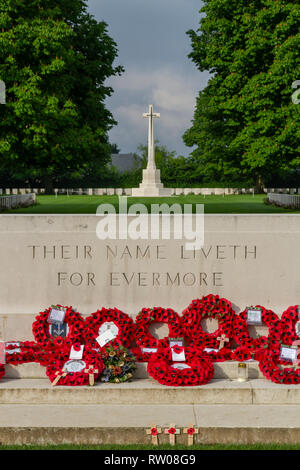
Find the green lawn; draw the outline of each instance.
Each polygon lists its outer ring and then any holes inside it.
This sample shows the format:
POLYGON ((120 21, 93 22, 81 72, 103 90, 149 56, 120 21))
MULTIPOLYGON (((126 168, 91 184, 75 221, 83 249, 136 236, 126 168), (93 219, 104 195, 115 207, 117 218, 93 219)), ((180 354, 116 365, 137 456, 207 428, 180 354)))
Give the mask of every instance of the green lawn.
POLYGON ((264 444, 244 445, 232 444, 224 445, 220 444, 204 445, 195 445, 190 447, 183 445, 177 445, 173 446, 169 445, 152 446, 152 445, 147 446, 139 445, 76 445, 66 444, 64 445, 50 445, 40 446, 36 445, 20 446, 16 445, 8 446, 0 446, 0 450, 108 450, 106 451, 115 450, 125 451, 128 450, 150 450, 154 451, 167 450, 188 450, 192 452, 194 450, 252 450, 256 451, 261 450, 300 450, 300 445, 276 444, 264 444))
MULTIPOLYGON (((266 195, 239 195, 217 196, 198 196, 194 195, 180 196, 175 196, 167 198, 128 198, 128 205, 139 203, 145 204, 149 209, 151 204, 159 204, 166 203, 170 205, 175 203, 184 204, 204 204, 206 213, 300 213, 300 210, 285 209, 264 204, 263 201, 266 195)), ((22 208, 4 212, 2 213, 29 214, 95 214, 98 206, 103 203, 110 203, 118 210, 118 196, 89 196, 85 195, 81 196, 77 195, 71 196, 60 195, 56 198, 55 196, 49 196, 41 195, 37 197, 37 204, 28 208, 22 208)))

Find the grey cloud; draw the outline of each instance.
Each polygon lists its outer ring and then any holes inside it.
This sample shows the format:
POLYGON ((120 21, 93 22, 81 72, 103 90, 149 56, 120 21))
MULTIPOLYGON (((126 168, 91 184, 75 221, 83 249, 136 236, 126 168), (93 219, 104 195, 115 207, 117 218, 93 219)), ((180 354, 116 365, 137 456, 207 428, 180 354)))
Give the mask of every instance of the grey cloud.
POLYGON ((108 25, 108 32, 118 44, 119 56, 116 63, 125 66, 125 73, 120 77, 111 78, 107 83, 114 88, 114 94, 106 101, 118 124, 110 133, 110 140, 117 143, 123 152, 134 152, 140 143, 147 143, 147 123, 141 116, 151 102, 161 115, 161 119, 156 124, 156 137, 171 150, 176 150, 179 154, 188 155, 191 150, 183 145, 182 134, 190 125, 198 92, 206 85, 209 76, 205 73, 200 73, 187 56, 191 50, 190 41, 186 34, 187 29, 197 29, 200 17, 199 11, 203 3, 197 0, 88 0, 89 10, 99 20, 104 20, 108 25))

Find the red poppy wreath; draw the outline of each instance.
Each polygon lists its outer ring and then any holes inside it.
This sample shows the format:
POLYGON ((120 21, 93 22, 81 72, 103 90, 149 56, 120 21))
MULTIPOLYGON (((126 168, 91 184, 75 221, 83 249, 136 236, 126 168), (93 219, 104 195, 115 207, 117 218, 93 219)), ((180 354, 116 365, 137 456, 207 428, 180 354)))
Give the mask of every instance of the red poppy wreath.
POLYGON ((281 335, 281 324, 279 318, 272 310, 268 310, 259 305, 254 308, 261 310, 261 315, 262 323, 268 326, 269 330, 268 336, 262 336, 258 338, 250 338, 247 321, 247 308, 238 315, 235 316, 233 324, 233 336, 236 343, 240 346, 245 348, 258 350, 261 348, 269 348, 273 350, 278 348, 281 335))
POLYGON ((84 320, 78 312, 73 311, 72 307, 64 307, 60 305, 55 306, 55 307, 64 310, 65 313, 63 322, 59 323, 49 323, 49 317, 53 308, 51 307, 42 312, 36 317, 36 321, 32 324, 33 334, 36 342, 44 346, 48 344, 54 344, 54 340, 58 337, 63 338, 63 342, 68 345, 71 345, 81 339, 83 330, 84 320))
POLYGON ((234 313, 231 306, 231 302, 226 299, 221 298, 217 295, 210 295, 206 296, 203 296, 202 299, 196 299, 183 311, 183 315, 181 321, 183 327, 184 335, 191 345, 200 346, 210 348, 219 348, 219 346, 229 346, 232 335, 232 320, 234 316, 234 313), (204 332, 201 326, 201 321, 206 318, 215 318, 218 322, 218 329, 212 333, 204 332))
POLYGON ((292 343, 300 338, 300 324, 299 311, 300 309, 298 305, 294 305, 296 306, 291 306, 286 310, 283 313, 281 317, 281 325, 282 335, 281 339, 284 345, 292 345, 292 343))
POLYGON ((166 309, 159 307, 154 307, 153 309, 147 308, 143 308, 141 312, 137 315, 135 325, 135 339, 138 346, 144 354, 144 349, 156 349, 159 347, 168 347, 169 343, 168 337, 176 338, 184 336, 181 326, 180 316, 172 309, 166 309), (169 336, 162 339, 157 339, 149 333, 149 326, 154 323, 167 323, 169 330, 169 336))
POLYGON ((259 360, 259 367, 265 377, 275 383, 292 384, 300 384, 300 367, 296 368, 290 367, 280 369, 279 365, 280 361, 279 357, 280 353, 279 351, 275 353, 270 353, 269 351, 265 351, 264 354, 261 354, 259 360))
POLYGON ((114 347, 123 346, 127 348, 131 345, 134 326, 133 320, 125 313, 115 308, 111 309, 102 308, 90 316, 86 318, 83 336, 85 341, 89 346, 102 349, 110 344, 114 347))
POLYGON ((0 381, 1 379, 5 374, 5 369, 4 365, 1 365, 0 363, 0 381))
POLYGON ((162 385, 175 386, 191 386, 204 385, 212 379, 214 374, 214 368, 212 362, 207 354, 198 349, 191 347, 182 348, 177 346, 172 348, 178 355, 184 349, 185 357, 185 362, 174 363, 173 360, 171 348, 163 348, 159 349, 157 353, 152 356, 148 364, 148 374, 162 385))
POLYGON ((5 343, 5 349, 6 363, 13 365, 17 365, 25 363, 35 362, 39 362, 40 347, 37 343, 29 341, 22 342, 18 341, 10 341, 5 343))
MULTIPOLYGON (((103 362, 100 355, 95 351, 85 346, 82 358, 81 360, 75 359, 62 360, 55 354, 53 354, 49 361, 46 371, 46 373, 50 380, 53 386, 56 385, 73 386, 94 385, 94 381, 97 379, 104 369, 103 362)), ((80 350, 80 344, 76 344, 73 346, 75 350, 80 350)))

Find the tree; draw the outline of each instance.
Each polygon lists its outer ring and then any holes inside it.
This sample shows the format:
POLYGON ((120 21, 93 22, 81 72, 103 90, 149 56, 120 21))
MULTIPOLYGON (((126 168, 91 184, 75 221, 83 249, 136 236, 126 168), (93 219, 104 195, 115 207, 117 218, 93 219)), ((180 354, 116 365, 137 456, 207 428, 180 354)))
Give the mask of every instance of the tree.
POLYGON ((53 180, 62 174, 84 171, 91 161, 104 166, 110 157, 110 146, 107 135, 110 128, 116 123, 104 104, 106 97, 111 95, 112 89, 104 85, 106 79, 123 71, 122 67, 114 67, 113 63, 117 55, 117 46, 107 33, 107 25, 103 22, 98 22, 88 13, 85 1, 79 0, 2 0, 0 7, 0 78, 5 82, 7 91, 7 104, 0 107, 0 146, 1 168, 13 171, 36 174, 41 178, 49 193, 52 188, 53 180))
POLYGON ((292 84, 299 76, 299 63, 300 19, 299 0, 231 0, 204 0, 204 6, 201 11, 207 15, 201 19, 199 31, 188 31, 192 44, 192 51, 189 56, 194 62, 200 71, 208 70, 212 75, 206 88, 199 93, 192 126, 184 135, 184 141, 189 146, 197 145, 192 155, 198 166, 198 174, 203 175, 206 180, 213 179, 217 180, 253 178, 260 187, 279 173, 300 167, 299 107, 292 102, 292 84))
MULTIPOLYGON (((182 156, 177 156, 175 151, 171 151, 157 141, 155 143, 155 162, 158 169, 160 169, 162 182, 169 186, 179 184, 183 186, 188 185, 192 182, 194 182, 194 178, 195 166, 191 158, 186 158, 182 156)), ((146 168, 148 160, 148 149, 147 145, 140 145, 138 148, 139 157, 142 161, 142 168, 138 170, 139 182, 142 180, 142 169, 146 168)))

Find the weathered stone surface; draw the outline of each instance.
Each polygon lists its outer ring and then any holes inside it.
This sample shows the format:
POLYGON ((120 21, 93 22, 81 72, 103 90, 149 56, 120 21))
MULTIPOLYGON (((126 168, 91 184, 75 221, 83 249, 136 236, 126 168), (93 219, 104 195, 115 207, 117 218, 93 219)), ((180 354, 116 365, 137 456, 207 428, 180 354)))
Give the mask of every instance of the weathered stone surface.
MULTIPOLYGON (((84 215, 78 216, 10 216, 0 215, 0 254, 1 258, 0 279, 0 312, 3 321, 9 325, 8 315, 35 314, 54 303, 72 305, 84 314, 88 314, 103 306, 115 306, 135 317, 142 307, 160 306, 173 308, 180 313, 193 299, 211 293, 218 294, 231 300, 237 312, 249 305, 260 304, 273 309, 279 314, 290 305, 299 304, 300 215, 205 215, 205 246, 199 251, 186 251, 186 240, 99 240, 96 235, 96 227, 101 217, 84 215)), ((9 339, 20 339, 13 334, 13 327, 9 327, 12 335, 9 339)))

